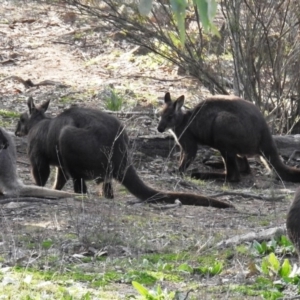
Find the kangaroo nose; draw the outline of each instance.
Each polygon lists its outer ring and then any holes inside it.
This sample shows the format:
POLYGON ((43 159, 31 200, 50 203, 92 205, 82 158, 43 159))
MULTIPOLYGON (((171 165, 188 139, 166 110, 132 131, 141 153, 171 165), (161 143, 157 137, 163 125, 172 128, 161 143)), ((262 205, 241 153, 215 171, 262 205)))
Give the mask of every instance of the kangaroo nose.
POLYGON ((163 126, 158 126, 157 128, 158 132, 162 133, 163 131, 164 133, 165 128, 161 127, 163 126))

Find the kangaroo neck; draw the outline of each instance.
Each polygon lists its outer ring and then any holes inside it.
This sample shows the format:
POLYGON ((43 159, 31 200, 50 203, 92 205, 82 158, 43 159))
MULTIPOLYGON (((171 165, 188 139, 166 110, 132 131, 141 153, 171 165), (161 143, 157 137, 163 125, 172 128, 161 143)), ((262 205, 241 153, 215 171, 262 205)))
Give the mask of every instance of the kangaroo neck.
POLYGON ((191 110, 182 113, 181 120, 178 125, 171 129, 171 132, 176 135, 177 139, 181 137, 185 132, 191 130, 189 129, 193 121, 193 111, 191 110))
POLYGON ((29 123, 28 127, 28 131, 30 131, 35 127, 37 126, 35 125, 42 123, 40 122, 44 122, 46 123, 47 121, 48 126, 48 128, 51 120, 52 119, 45 116, 37 116, 33 118, 32 118, 29 123))

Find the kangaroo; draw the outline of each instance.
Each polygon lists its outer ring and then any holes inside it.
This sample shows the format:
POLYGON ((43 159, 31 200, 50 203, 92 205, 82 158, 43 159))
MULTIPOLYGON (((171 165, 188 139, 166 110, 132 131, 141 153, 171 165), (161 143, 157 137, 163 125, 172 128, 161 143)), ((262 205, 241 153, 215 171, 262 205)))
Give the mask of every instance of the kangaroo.
POLYGON ((8 141, 3 132, 1 129, 0 127, 0 154, 2 149, 6 149, 9 145, 8 141))
POLYGON ((24 196, 47 197, 62 198, 74 196, 74 194, 61 191, 55 191, 55 190, 28 185, 24 185, 22 181, 18 177, 17 173, 16 160, 16 149, 15 144, 11 136, 2 128, 0 128, 0 191, 0 195, 15 196, 24 196))
POLYGON ((300 254, 300 222, 299 218, 300 212, 300 188, 296 191, 293 202, 290 208, 288 213, 286 222, 287 232, 289 238, 294 245, 298 253, 299 256, 300 254))
POLYGON ((141 180, 132 164, 128 150, 129 140, 125 129, 118 119, 99 110, 79 107, 72 107, 64 111, 54 118, 50 119, 45 114, 49 104, 49 100, 40 106, 35 106, 31 97, 28 101, 29 114, 23 114, 17 124, 16 135, 28 135, 28 153, 32 168, 32 174, 37 185, 43 186, 48 178, 50 165, 56 166, 58 170, 54 189, 62 189, 68 179, 72 177, 75 193, 87 193, 86 180, 95 180, 96 184, 104 183, 102 189, 106 198, 114 198, 111 182, 113 178, 125 186, 131 194, 144 201, 161 201, 172 203, 178 198, 182 204, 188 205, 211 206, 221 208, 233 207, 232 205, 218 200, 200 195, 182 193, 160 192, 148 186, 141 180))
POLYGON ((179 172, 184 173, 194 159, 196 155, 198 144, 207 145, 220 151, 225 164, 225 173, 207 172, 198 172, 192 173, 192 177, 200 179, 215 178, 225 178, 229 181, 235 182, 240 181, 239 161, 243 161, 247 174, 250 170, 246 155, 260 155, 267 159, 282 180, 294 182, 300 182, 300 169, 286 166, 282 161, 278 153, 277 148, 264 117, 256 106, 250 102, 234 96, 213 96, 198 104, 195 108, 185 111, 181 110, 184 103, 184 95, 180 96, 176 101, 172 101, 170 93, 166 93, 164 99, 165 105, 161 113, 161 117, 158 127, 158 132, 163 132, 168 129, 170 129, 181 149, 179 172))

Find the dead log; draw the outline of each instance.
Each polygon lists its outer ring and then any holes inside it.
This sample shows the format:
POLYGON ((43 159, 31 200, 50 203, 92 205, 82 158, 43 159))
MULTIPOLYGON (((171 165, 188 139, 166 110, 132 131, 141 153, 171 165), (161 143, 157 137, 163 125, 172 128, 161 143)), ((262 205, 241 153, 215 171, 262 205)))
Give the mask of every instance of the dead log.
MULTIPOLYGON (((179 147, 176 145, 172 136, 147 135, 149 136, 142 136, 131 138, 131 147, 136 151, 152 157, 159 156, 166 158, 166 157, 180 151, 179 147)), ((276 143, 280 155, 287 159, 292 158, 300 157, 300 134, 295 135, 287 135, 283 136, 275 135, 273 137, 276 143), (299 150, 299 153, 296 151, 299 150)), ((209 147, 205 146, 199 146, 203 149, 209 149, 209 147)))
POLYGON ((259 242, 270 240, 273 238, 278 238, 286 234, 286 230, 285 226, 278 226, 280 227, 275 227, 261 230, 257 232, 255 231, 250 232, 245 234, 235 236, 226 240, 221 241, 217 244, 217 248, 230 247, 228 246, 236 245, 247 242, 252 242, 255 240, 259 242))
MULTIPOLYGON (((147 156, 154 157, 159 156, 165 158, 172 156, 180 151, 179 145, 176 145, 173 137, 168 135, 148 135, 146 136, 131 137, 130 142, 131 149, 132 149, 134 154, 139 153, 139 152, 147 156)), ((284 135, 286 136, 272 135, 275 141, 278 148, 279 154, 285 158, 286 160, 290 160, 300 158, 300 134, 295 135, 284 135)), ((25 153, 27 145, 26 139, 22 138, 15 137, 18 151, 25 153)), ((199 151, 211 151, 209 146, 199 146, 199 151)))

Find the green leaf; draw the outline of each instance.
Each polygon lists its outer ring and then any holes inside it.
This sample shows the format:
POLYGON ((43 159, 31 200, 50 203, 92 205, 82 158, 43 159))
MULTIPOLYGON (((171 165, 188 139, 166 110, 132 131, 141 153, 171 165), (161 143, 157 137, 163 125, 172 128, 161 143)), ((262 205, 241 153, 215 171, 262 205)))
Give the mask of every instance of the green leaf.
POLYGON ((193 0, 193 5, 197 6, 197 10, 202 24, 205 31, 209 31, 210 30, 216 35, 220 37, 220 36, 219 32, 217 28, 212 22, 216 14, 217 8, 217 2, 214 0, 193 0))
POLYGON ((290 275, 292 268, 288 259, 285 259, 283 263, 279 272, 280 276, 283 277, 288 277, 290 275))
POLYGON ((278 273, 278 272, 280 269, 280 263, 275 254, 274 253, 270 253, 268 260, 270 264, 271 269, 277 273, 278 273))
POLYGON ((269 263, 266 257, 262 259, 261 267, 261 271, 266 275, 270 274, 269 273, 269 263))
POLYGON ((181 264, 178 268, 179 271, 181 271, 189 273, 193 273, 194 269, 189 265, 185 263, 183 264, 181 264))
POLYGON ((160 285, 158 285, 156 289, 156 293, 157 295, 161 295, 162 294, 162 290, 160 285))
POLYGON ((264 252, 263 245, 258 242, 255 240, 254 239, 252 246, 259 254, 263 254, 264 252))
POLYGON ((180 39, 183 45, 185 42, 185 20, 187 3, 186 0, 170 0, 171 6, 174 13, 175 19, 178 25, 178 27, 180 39))
POLYGON ((269 250, 274 251, 275 251, 275 249, 277 246, 277 241, 274 239, 272 239, 268 244, 268 246, 269 250))
POLYGON ((148 289, 144 287, 144 286, 139 283, 135 281, 132 281, 132 284, 135 289, 143 296, 148 296, 149 294, 149 293, 148 289))
POLYGON ((216 275, 220 273, 221 273, 222 269, 223 271, 223 266, 222 262, 215 262, 215 263, 210 272, 211 272, 212 275, 216 275))
POLYGON ((138 7, 139 11, 141 15, 145 16, 149 14, 152 8, 153 0, 140 0, 138 7))
POLYGON ((261 252, 262 250, 261 254, 263 254, 267 253, 268 249, 269 248, 267 243, 265 242, 267 241, 263 241, 261 244, 261 252))

